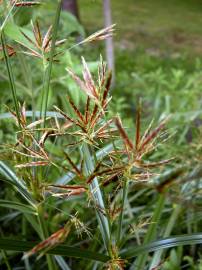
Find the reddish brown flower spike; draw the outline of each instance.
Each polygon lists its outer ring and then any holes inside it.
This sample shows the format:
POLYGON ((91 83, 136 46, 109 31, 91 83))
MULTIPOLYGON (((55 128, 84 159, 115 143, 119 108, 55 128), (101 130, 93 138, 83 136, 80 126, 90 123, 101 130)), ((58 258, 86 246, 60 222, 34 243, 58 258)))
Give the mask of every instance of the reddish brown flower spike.
POLYGON ((34 6, 42 4, 41 3, 37 1, 20 1, 12 0, 10 1, 12 6, 13 5, 16 7, 27 7, 34 6))
POLYGON ((116 118, 115 121, 115 123, 120 133, 120 134, 124 141, 126 146, 130 149, 133 150, 134 148, 133 144, 126 133, 122 126, 121 122, 119 118, 116 118))
MULTIPOLYGON (((7 53, 9 57, 11 57, 15 55, 16 53, 15 49, 11 46, 10 45, 6 45, 7 53)), ((3 49, 0 45, 0 51, 3 51, 3 49)))
POLYGON ((27 258, 32 255, 38 252, 42 251, 45 252, 41 254, 39 257, 44 255, 44 253, 47 251, 52 248, 61 243, 65 240, 69 233, 71 229, 71 224, 67 223, 63 228, 59 230, 43 241, 41 242, 30 250, 31 251, 26 252, 24 256, 23 255, 23 259, 27 258))

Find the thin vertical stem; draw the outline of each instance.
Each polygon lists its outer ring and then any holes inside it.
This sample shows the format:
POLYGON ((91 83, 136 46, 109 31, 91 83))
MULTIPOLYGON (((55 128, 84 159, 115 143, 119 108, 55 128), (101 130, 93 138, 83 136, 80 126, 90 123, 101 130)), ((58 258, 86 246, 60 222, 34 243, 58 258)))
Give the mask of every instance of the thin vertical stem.
POLYGON ((11 64, 9 58, 7 51, 4 34, 4 32, 2 29, 1 36, 1 40, 3 51, 5 61, 8 74, 9 80, 10 85, 13 98, 15 109, 16 114, 19 126, 20 128, 20 118, 19 105, 18 103, 16 89, 14 77, 11 64))
POLYGON ((2 252, 2 256, 6 265, 7 269, 8 270, 12 270, 12 269, 9 263, 6 252, 2 249, 1 252, 2 252))
MULTIPOLYGON (((44 219, 44 209, 42 205, 40 204, 38 207, 38 221, 43 239, 41 240, 44 240, 49 237, 48 232, 45 220, 44 219)), ((57 270, 56 265, 52 256, 50 255, 46 255, 46 256, 48 267, 49 270, 57 270)))
POLYGON ((41 110, 41 116, 43 117, 44 121, 44 126, 45 128, 46 111, 47 113, 48 100, 50 87, 50 83, 52 68, 53 61, 55 50, 55 44, 57 36, 57 32, 59 25, 60 16, 61 10, 61 5, 62 1, 60 0, 58 2, 55 19, 53 28, 53 32, 49 60, 48 65, 46 62, 45 67, 43 83, 42 103, 41 110))
POLYGON ((117 237, 117 244, 119 245, 121 239, 122 233, 123 222, 124 212, 125 204, 127 196, 128 190, 128 180, 126 179, 124 179, 124 181, 122 193, 121 208, 121 212, 119 216, 118 226, 117 237))
POLYGON ((35 105, 34 92, 32 80, 32 74, 29 62, 27 62, 25 56, 22 54, 18 54, 18 59, 21 67, 22 75, 24 78, 24 80, 31 95, 32 111, 32 121, 35 121, 35 105))

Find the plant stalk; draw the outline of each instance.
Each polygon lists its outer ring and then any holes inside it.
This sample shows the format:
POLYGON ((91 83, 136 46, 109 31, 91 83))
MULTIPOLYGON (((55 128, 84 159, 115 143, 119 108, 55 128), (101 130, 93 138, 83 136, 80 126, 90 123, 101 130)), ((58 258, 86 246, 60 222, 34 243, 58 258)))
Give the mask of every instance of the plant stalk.
POLYGON ((13 98, 15 110, 19 126, 20 128, 20 116, 19 105, 18 103, 16 89, 14 77, 11 64, 10 61, 7 51, 5 39, 4 32, 2 29, 1 34, 1 40, 3 51, 3 53, 5 61, 8 74, 9 80, 10 85, 13 98))
POLYGON ((41 116, 43 117, 44 121, 44 128, 46 123, 45 122, 47 109, 48 103, 49 94, 50 86, 50 82, 52 69, 53 61, 55 50, 55 44, 57 36, 57 29, 58 31, 60 17, 62 0, 59 0, 58 2, 55 19, 53 28, 53 32, 51 44, 51 48, 49 58, 48 65, 46 62, 44 65, 44 70, 43 89, 42 95, 41 112, 41 116))
MULTIPOLYGON (((42 204, 40 204, 37 209, 38 211, 38 222, 40 227, 41 233, 43 239, 41 240, 44 240, 49 237, 48 232, 45 220, 44 219, 44 209, 42 204)), ((53 258, 54 257, 50 255, 46 255, 47 265, 48 263, 48 269, 51 270, 57 270, 57 268, 55 262, 53 258)))
POLYGON ((122 194, 121 208, 121 212, 119 216, 118 226, 117 237, 117 245, 121 244, 120 243, 121 238, 122 234, 123 222, 124 212, 125 204, 127 196, 128 190, 128 185, 129 183, 127 179, 124 179, 124 182, 122 194))

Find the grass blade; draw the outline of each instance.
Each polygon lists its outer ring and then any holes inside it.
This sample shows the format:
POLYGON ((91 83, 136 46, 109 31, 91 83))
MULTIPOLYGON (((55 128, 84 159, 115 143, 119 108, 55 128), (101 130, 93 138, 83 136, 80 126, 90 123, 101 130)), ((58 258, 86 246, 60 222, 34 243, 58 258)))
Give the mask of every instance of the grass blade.
POLYGON ((8 200, 4 200, 0 199, 0 207, 4 207, 14 209, 19 211, 23 213, 27 213, 36 215, 36 212, 34 208, 28 205, 23 204, 18 202, 13 202, 8 200))
MULTIPOLYGON (((142 245, 137 247, 131 248, 127 250, 120 253, 121 257, 129 259, 139 255, 140 254, 151 252, 155 251, 169 248, 174 247, 188 245, 201 244, 202 242, 202 233, 197 233, 199 234, 182 235, 168 238, 158 240, 145 245, 142 245)), ((143 269, 145 268, 140 268, 143 269)))
POLYGON ((19 193, 27 200, 29 204, 35 206, 35 202, 28 191, 23 183, 15 174, 4 162, 0 161, 0 175, 6 177, 0 180, 2 180, 7 182, 16 188, 19 193))
MULTIPOLYGON (((92 252, 87 250, 80 249, 65 245, 60 245, 46 252, 49 254, 51 254, 65 256, 77 258, 81 258, 83 259, 96 261, 103 262, 107 262, 110 258, 106 255, 99 253, 92 252)), ((14 239, 4 238, 0 238, 0 249, 13 251, 25 252, 37 245, 37 242, 32 242, 22 241, 14 239)))
MULTIPOLYGON (((105 246, 105 247, 108 251, 108 246, 110 237, 110 233, 109 224, 107 219, 105 215, 98 210, 96 212, 102 235, 105 246)), ((96 207, 96 205, 102 209, 105 209, 105 207, 102 195, 97 178, 94 178, 94 179, 91 184, 91 190, 94 201, 96 207)), ((83 149, 84 164, 86 176, 88 176, 93 172, 94 168, 92 157, 89 150, 88 145, 85 144, 84 143, 82 151, 83 149)))
POLYGON ((127 198, 128 188, 128 184, 129 184, 127 179, 122 180, 124 181, 123 189, 122 194, 121 208, 122 208, 119 218, 118 228, 117 235, 117 243, 119 244, 121 239, 122 233, 123 219, 124 215, 124 211, 125 203, 127 198))
MULTIPOLYGON (((144 243, 145 245, 152 241, 155 237, 156 233, 156 229, 162 213, 164 206, 165 199, 165 195, 164 194, 160 194, 157 202, 156 205, 152 219, 145 237, 144 239, 144 243)), ((144 266, 146 262, 147 258, 146 254, 143 254, 141 252, 137 259, 132 266, 132 268, 130 269, 144 269, 144 266), (135 265, 135 268, 134 267, 135 265)))
MULTIPOLYGON (((180 212, 182 209, 181 205, 177 205, 171 215, 167 225, 164 233, 163 236, 165 238, 169 236, 175 224, 177 219, 179 216, 180 212)), ((151 270, 155 268, 160 263, 163 252, 163 249, 156 251, 155 254, 153 256, 151 264, 149 269, 151 270)))

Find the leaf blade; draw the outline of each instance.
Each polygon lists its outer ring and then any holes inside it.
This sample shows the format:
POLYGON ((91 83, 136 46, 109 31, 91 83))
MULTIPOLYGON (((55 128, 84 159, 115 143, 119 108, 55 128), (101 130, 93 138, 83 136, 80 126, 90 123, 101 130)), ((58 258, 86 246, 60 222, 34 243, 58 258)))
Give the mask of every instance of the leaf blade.
MULTIPOLYGON (((106 255, 98 253, 93 252, 88 250, 84 250, 77 248, 65 245, 60 245, 46 252, 49 254, 59 255, 71 257, 80 258, 97 261, 102 262, 107 262, 110 258, 106 255)), ((37 242, 31 242, 18 240, 6 238, 0 238, 0 249, 6 250, 10 250, 22 252, 28 251, 31 248, 37 244, 37 242)))

